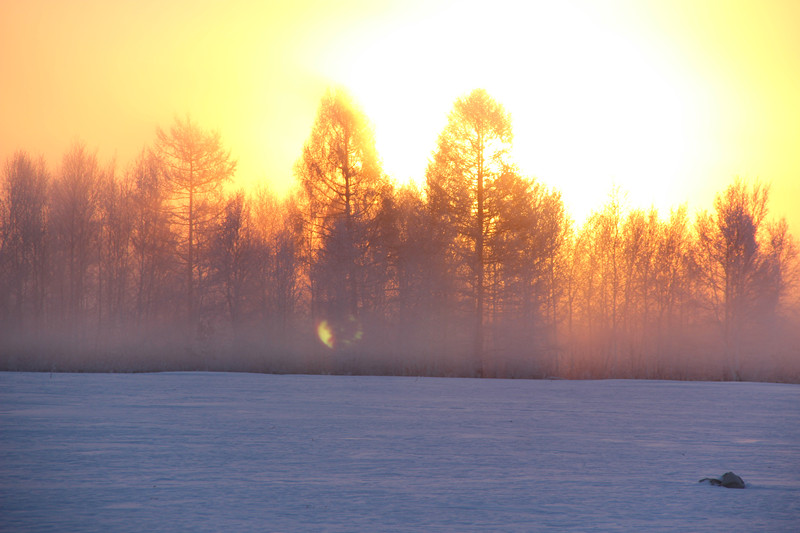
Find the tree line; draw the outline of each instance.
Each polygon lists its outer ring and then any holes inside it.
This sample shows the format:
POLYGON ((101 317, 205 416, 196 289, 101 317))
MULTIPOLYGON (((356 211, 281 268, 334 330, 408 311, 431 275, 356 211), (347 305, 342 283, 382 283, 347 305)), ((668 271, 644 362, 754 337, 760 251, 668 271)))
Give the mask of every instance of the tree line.
POLYGON ((690 217, 684 205, 661 217, 655 209, 631 209, 618 189, 579 227, 571 220, 559 192, 522 173, 510 158, 513 139, 510 114, 483 89, 457 99, 425 171, 424 187, 395 183, 382 168, 369 121, 345 90, 333 89, 322 98, 314 125, 295 166, 295 187, 284 197, 265 189, 229 191, 237 165, 218 133, 207 131, 187 117, 156 131, 155 139, 125 168, 103 163, 83 143, 72 144, 56 168, 22 150, 7 159, 0 180, 0 364, 4 369, 109 370, 198 369, 503 377, 768 379, 800 380, 796 246, 785 221, 768 219, 769 186, 737 179, 716 197, 713 210, 690 217))

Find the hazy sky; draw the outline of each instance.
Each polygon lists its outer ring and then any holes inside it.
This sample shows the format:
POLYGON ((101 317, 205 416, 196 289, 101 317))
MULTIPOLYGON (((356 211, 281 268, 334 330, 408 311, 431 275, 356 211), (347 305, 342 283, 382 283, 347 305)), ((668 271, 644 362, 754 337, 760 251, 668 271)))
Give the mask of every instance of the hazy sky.
POLYGON ((286 188, 326 87, 336 84, 349 88, 372 121, 386 172, 398 179, 423 179, 425 167, 454 100, 477 87, 485 87, 512 115, 517 160, 523 172, 559 189, 578 219, 602 204, 613 183, 628 191, 631 204, 665 209, 688 201, 690 208, 710 207, 714 195, 737 176, 772 182, 773 214, 787 216, 796 236, 800 228, 800 1, 670 0, 501 2, 347 0, 338 2, 307 0, 280 2, 169 0, 4 1, 0 2, 0 156, 4 160, 19 147, 45 156, 53 169, 74 139, 82 140, 105 161, 115 157, 123 169, 154 136, 156 126, 168 127, 174 116, 189 113, 203 127, 218 130, 239 161, 238 180, 244 184, 267 180, 279 191, 286 188))

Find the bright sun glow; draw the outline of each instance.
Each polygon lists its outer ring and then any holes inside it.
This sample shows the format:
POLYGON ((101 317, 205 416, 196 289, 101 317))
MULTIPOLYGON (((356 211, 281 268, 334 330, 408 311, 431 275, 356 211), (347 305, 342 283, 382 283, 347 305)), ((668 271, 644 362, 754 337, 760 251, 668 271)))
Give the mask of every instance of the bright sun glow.
POLYGON ((632 206, 654 206, 665 214, 671 208, 701 197, 709 198, 736 174, 749 175, 754 169, 740 164, 709 172, 709 157, 701 151, 719 142, 708 114, 721 104, 709 100, 708 88, 689 62, 676 61, 676 51, 655 38, 646 39, 647 28, 636 27, 624 4, 619 4, 621 16, 612 18, 599 2, 493 3, 490 12, 483 3, 440 4, 438 9, 424 8, 369 34, 369 47, 348 41, 322 55, 319 68, 331 79, 351 89, 375 125, 377 145, 388 173, 401 182, 409 180, 424 183, 424 171, 454 100, 482 86, 512 114, 515 158, 522 172, 560 190, 571 213, 579 222, 603 203, 613 184, 622 188, 632 206), (708 172, 698 184, 697 175, 708 172))
POLYGON ((280 193, 293 185, 293 167, 308 136, 322 93, 333 84, 351 91, 375 126, 377 147, 387 173, 396 180, 423 182, 425 169, 455 99, 482 87, 513 116, 515 158, 522 172, 560 190, 569 209, 579 221, 603 203, 613 184, 628 192, 630 205, 666 209, 688 201, 691 207, 710 207, 715 194, 737 176, 773 183, 773 215, 787 215, 795 233, 800 232, 796 206, 800 197, 800 46, 797 40, 798 2, 742 1, 732 6, 717 2, 601 0, 529 1, 412 0, 319 2, 205 2, 144 0, 135 4, 91 1, 81 10, 68 3, 11 0, 0 3, 0 49, 15 51, 0 56, 4 96, 0 101, 0 157, 20 147, 43 155, 56 166, 68 144, 77 137, 123 169, 175 115, 189 114, 206 129, 218 129, 239 163, 236 185, 267 184, 280 193))
POLYGON ((647 53, 569 5, 558 3, 533 4, 524 9, 509 3, 498 5, 489 15, 478 5, 463 5, 434 13, 384 34, 353 57, 338 51, 325 58, 331 75, 353 91, 376 126, 376 140, 387 171, 399 181, 423 182, 425 167, 454 100, 476 87, 484 87, 511 113, 515 134, 515 158, 523 172, 560 189, 578 220, 603 203, 612 183, 630 192, 632 203, 665 209, 687 200, 681 181, 692 164, 692 132, 698 129, 693 122, 697 114, 688 85, 670 65, 655 63, 647 53), (465 28, 484 27, 480 40, 471 39, 465 28), (328 60, 345 55, 348 59, 339 64, 328 60))

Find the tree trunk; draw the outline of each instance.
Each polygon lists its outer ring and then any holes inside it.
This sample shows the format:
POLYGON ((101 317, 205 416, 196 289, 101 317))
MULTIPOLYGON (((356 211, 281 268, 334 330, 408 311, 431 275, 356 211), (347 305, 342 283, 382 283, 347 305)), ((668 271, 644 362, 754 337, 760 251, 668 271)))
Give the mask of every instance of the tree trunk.
MULTIPOLYGON (((193 187, 190 183, 189 189, 188 222, 188 243, 187 266, 187 316, 190 326, 194 321, 194 308, 193 273, 194 264, 193 251, 193 234, 194 218, 193 207, 194 194, 193 187)), ((190 166, 190 174, 194 171, 190 166)))
POLYGON ((483 233, 484 229, 484 146, 483 132, 478 132, 478 164, 477 181, 476 246, 477 276, 476 285, 476 320, 475 355, 482 376, 486 376, 488 369, 484 360, 484 322, 483 318, 484 310, 484 237, 483 233))

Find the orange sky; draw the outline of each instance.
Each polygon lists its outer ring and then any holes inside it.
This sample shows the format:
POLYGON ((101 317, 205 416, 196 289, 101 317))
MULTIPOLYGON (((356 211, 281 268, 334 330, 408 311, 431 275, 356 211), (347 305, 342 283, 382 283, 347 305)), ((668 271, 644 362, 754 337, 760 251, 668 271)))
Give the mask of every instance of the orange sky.
POLYGON ((313 0, 278 2, 171 0, 4 1, 0 5, 0 156, 4 160, 17 148, 44 154, 53 169, 72 140, 81 139, 105 161, 115 156, 121 167, 154 138, 155 126, 168 127, 174 115, 190 113, 200 125, 218 130, 239 161, 238 179, 242 184, 268 180, 277 191, 286 188, 324 90, 333 83, 349 87, 373 122, 386 171, 397 179, 420 179, 454 100, 477 87, 484 87, 511 112, 514 125, 516 158, 524 172, 560 189, 578 219, 602 204, 613 183, 628 191, 630 204, 666 208, 688 201, 690 208, 710 207, 714 195, 737 176, 772 182, 773 214, 788 217, 795 236, 800 233, 800 1, 621 0, 517 2, 313 0))

